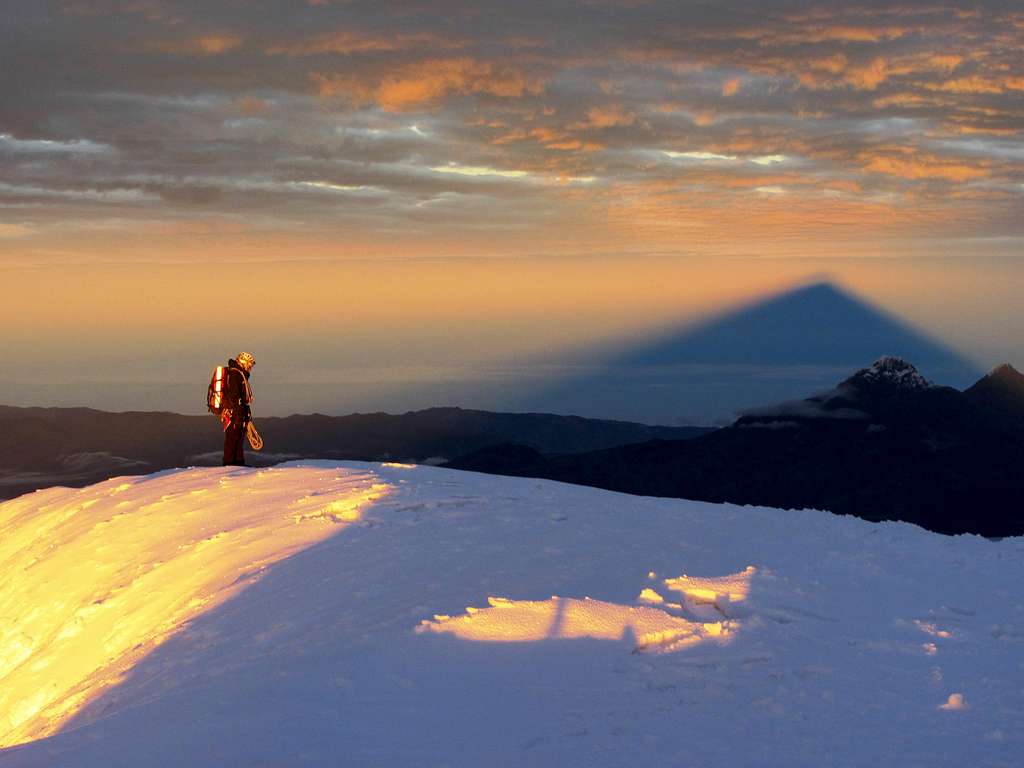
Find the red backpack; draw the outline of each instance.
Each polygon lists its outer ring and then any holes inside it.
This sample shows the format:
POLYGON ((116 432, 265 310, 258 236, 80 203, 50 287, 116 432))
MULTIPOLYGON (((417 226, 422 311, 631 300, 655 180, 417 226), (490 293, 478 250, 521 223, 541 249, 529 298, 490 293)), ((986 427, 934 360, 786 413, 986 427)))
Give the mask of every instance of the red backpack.
POLYGON ((224 391, 228 374, 225 366, 218 366, 214 369, 208 389, 207 400, 207 404, 209 412, 219 416, 224 406, 224 391))

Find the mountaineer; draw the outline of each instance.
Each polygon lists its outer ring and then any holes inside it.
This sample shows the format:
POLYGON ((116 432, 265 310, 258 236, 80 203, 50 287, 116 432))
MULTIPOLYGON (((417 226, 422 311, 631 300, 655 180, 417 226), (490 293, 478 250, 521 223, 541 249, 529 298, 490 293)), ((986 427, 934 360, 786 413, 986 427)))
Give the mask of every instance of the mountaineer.
POLYGON ((253 397, 249 379, 255 361, 253 355, 247 352, 242 352, 233 359, 229 359, 227 366, 217 366, 208 391, 208 404, 209 410, 219 416, 223 425, 224 437, 223 466, 246 466, 243 446, 251 419, 251 404, 253 397))

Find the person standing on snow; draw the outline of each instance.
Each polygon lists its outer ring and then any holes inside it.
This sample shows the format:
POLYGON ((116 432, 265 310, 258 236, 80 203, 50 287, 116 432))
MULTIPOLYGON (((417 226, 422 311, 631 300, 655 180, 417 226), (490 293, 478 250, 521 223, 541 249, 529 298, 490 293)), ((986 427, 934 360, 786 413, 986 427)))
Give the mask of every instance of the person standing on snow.
POLYGON ((242 352, 234 359, 229 359, 225 374, 223 408, 220 415, 224 428, 225 436, 223 466, 246 466, 244 452, 244 443, 251 414, 252 391, 248 381, 255 362, 253 355, 247 352, 242 352))

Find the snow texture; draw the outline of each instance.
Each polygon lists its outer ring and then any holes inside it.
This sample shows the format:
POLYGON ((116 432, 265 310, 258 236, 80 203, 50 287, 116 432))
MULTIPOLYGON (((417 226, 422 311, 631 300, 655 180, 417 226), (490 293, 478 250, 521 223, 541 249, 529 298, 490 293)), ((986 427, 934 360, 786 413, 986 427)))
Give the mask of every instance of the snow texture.
POLYGON ((395 464, 296 462, 271 469, 194 469, 112 480, 84 489, 53 488, 0 504, 0 744, 21 743, 0 752, 1 766, 807 766, 1013 766, 1024 752, 1024 540, 945 537, 902 523, 875 524, 815 511, 789 511, 638 497, 551 482, 395 464))

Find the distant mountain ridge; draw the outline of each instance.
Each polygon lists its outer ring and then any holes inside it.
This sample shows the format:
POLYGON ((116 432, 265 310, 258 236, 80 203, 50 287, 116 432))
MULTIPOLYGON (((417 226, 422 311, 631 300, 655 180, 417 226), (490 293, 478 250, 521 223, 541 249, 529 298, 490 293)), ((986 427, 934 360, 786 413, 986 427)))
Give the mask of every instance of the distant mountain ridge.
POLYGON ((1024 483, 1018 473, 1024 457, 1024 376, 1008 366, 998 368, 966 391, 932 384, 911 365, 900 358, 886 357, 850 376, 833 389, 805 399, 748 411, 730 426, 689 441, 659 440, 569 456, 547 456, 515 446, 492 447, 452 462, 449 466, 505 474, 524 474, 639 494, 790 508, 814 508, 876 520, 904 520, 941 533, 976 533, 992 536, 1024 534, 1024 483))
MULTIPOLYGON (((378 413, 327 416, 319 414, 261 418, 257 421, 267 447, 263 453, 247 452, 249 462, 260 466, 298 458, 421 461, 437 463, 495 443, 514 441, 545 453, 575 453, 657 438, 684 439, 706 433, 709 429, 696 427, 656 427, 625 422, 536 413, 514 414, 452 408, 434 408, 397 415, 378 413)), ((111 413, 87 408, 20 408, 0 405, 0 498, 9 498, 34 489, 54 485, 85 485, 118 474, 139 474, 165 468, 194 465, 219 465, 223 440, 219 422, 211 416, 187 416, 164 412, 111 413)))

